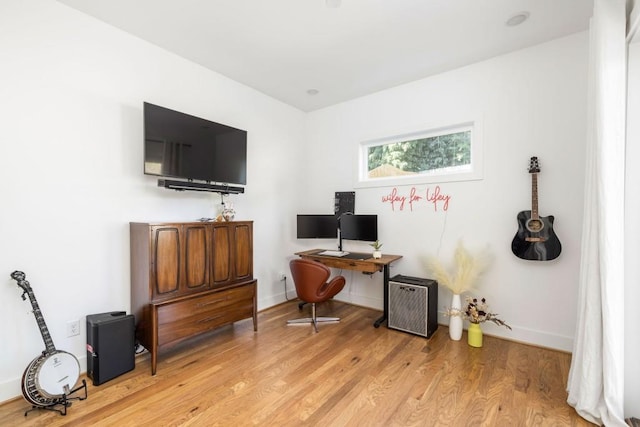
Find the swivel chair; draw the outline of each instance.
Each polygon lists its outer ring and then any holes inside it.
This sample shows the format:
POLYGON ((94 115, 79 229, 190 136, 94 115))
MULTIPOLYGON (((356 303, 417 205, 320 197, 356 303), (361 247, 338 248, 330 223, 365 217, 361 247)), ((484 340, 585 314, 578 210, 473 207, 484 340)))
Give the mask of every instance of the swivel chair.
POLYGON ((340 321, 338 317, 316 317, 316 303, 324 302, 332 298, 343 289, 346 282, 344 276, 336 276, 331 281, 327 282, 330 275, 330 271, 328 267, 318 262, 305 259, 295 259, 290 262, 290 268, 298 297, 304 302, 311 303, 312 317, 299 319, 288 320, 287 324, 306 323, 313 323, 316 332, 318 332, 318 322, 340 321))

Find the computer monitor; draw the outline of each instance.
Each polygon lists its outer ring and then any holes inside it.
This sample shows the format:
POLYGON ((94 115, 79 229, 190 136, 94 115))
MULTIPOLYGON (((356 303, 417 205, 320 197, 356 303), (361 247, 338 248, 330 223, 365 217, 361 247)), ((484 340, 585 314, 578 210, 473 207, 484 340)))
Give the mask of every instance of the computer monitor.
POLYGON ((324 215, 300 214, 297 217, 297 239, 310 238, 337 238, 338 221, 335 215, 324 215))
POLYGON ((339 227, 340 225, 340 239, 365 241, 372 242, 378 240, 377 219, 377 215, 366 215, 344 214, 340 217, 339 227))

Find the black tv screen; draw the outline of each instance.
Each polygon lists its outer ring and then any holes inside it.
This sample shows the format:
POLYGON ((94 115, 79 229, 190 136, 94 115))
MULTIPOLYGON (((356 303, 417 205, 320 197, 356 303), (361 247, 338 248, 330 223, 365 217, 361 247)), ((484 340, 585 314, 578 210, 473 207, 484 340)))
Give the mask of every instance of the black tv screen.
POLYGON ((302 214, 297 216, 297 238, 337 238, 338 221, 335 215, 306 215, 302 214))
POLYGON ((377 219, 377 215, 357 215, 343 214, 340 218, 340 235, 341 239, 350 240, 355 240, 372 242, 378 240, 377 219))
POLYGON ((144 107, 144 174, 230 184, 246 184, 247 131, 242 130, 145 102, 144 107))

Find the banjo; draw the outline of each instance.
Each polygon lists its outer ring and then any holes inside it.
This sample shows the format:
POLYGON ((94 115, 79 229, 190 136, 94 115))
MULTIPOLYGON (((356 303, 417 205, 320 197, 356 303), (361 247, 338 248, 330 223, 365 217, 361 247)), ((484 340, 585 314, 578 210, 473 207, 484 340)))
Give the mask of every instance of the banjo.
POLYGON ((25 273, 18 271, 14 271, 11 276, 23 290, 22 299, 26 301, 25 294, 28 296, 39 328, 46 347, 44 351, 29 364, 22 377, 22 392, 25 399, 33 405, 45 407, 55 405, 65 400, 67 396, 71 393, 79 378, 80 368, 77 358, 70 353, 56 349, 52 340, 30 284, 25 279, 25 273))

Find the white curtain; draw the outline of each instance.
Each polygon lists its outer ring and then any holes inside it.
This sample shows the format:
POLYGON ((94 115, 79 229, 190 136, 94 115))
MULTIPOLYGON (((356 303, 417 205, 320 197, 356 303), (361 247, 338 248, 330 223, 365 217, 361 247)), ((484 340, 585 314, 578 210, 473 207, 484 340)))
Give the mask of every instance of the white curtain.
POLYGON ((584 216, 577 326, 571 366, 568 381, 568 402, 584 418, 594 423, 609 426, 626 426, 624 419, 624 180, 625 152, 626 58, 626 21, 625 0, 594 0, 594 11, 590 26, 590 40, 587 149, 584 216))

